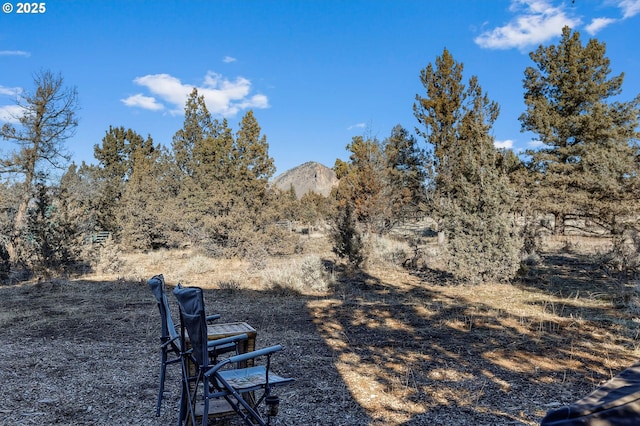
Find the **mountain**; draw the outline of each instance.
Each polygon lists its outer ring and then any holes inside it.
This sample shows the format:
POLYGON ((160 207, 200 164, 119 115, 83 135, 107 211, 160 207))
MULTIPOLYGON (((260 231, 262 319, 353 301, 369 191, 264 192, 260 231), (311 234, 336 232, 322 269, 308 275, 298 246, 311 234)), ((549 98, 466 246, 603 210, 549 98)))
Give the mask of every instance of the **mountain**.
POLYGON ((333 170, 317 162, 306 162, 279 175, 273 179, 272 184, 281 189, 287 192, 293 186, 297 197, 300 198, 307 193, 311 191, 325 196, 329 195, 332 188, 338 184, 338 180, 333 170))

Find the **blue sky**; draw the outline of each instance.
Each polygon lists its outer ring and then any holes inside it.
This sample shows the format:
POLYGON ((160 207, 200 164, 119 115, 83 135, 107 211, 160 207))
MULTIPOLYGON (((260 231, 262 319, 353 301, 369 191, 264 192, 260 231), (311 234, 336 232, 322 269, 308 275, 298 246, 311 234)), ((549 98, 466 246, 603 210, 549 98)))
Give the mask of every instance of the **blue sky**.
MULTIPOLYGON (((614 76, 625 71, 622 100, 630 100, 640 92, 640 0, 367 0, 330 0, 88 1, 45 1, 43 13, 17 14, 18 2, 0 0, 6 13, 0 13, 0 123, 14 120, 16 99, 25 91, 33 91, 33 74, 45 68, 63 76, 66 84, 78 88, 80 108, 77 134, 66 144, 76 162, 93 162, 93 146, 100 143, 110 125, 128 127, 169 147, 174 133, 182 127, 184 103, 193 86, 198 88, 215 118, 227 117, 234 132, 243 114, 252 108, 266 138, 279 173, 310 160, 332 167, 336 158, 349 159, 345 147, 355 135, 372 135, 383 141, 397 123, 413 131, 417 123, 411 111, 416 94, 425 94, 418 77, 421 71, 447 48, 457 61, 464 63, 465 81, 474 74, 489 97, 500 105, 502 111, 493 131, 498 144, 519 151, 533 146, 533 135, 521 133, 518 117, 524 110, 522 82, 525 67, 533 65, 527 54, 541 44, 556 44, 564 24, 580 32, 584 43, 593 36, 606 44, 614 76)), ((5 141, 0 141, 2 153, 12 149, 5 141)))

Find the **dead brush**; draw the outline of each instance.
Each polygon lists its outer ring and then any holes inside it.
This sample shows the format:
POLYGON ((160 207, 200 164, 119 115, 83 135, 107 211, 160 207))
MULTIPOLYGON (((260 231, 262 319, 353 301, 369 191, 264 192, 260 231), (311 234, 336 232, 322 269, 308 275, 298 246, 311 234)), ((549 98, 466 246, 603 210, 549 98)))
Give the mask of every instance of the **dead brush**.
POLYGON ((602 271, 612 278, 622 282, 627 282, 638 278, 640 271, 640 234, 635 230, 627 230, 620 234, 616 235, 612 237, 612 246, 611 250, 599 256, 596 261, 602 271))
POLYGON ((327 292, 334 282, 334 277, 326 268, 320 257, 316 255, 309 255, 301 259, 294 260, 285 265, 278 265, 278 267, 268 268, 261 273, 263 280, 269 289, 285 294, 290 293, 327 292))
POLYGON ((232 280, 227 280, 219 281, 217 284, 218 288, 223 291, 229 293, 231 293, 239 290, 241 286, 240 285, 236 280, 230 279, 232 280))

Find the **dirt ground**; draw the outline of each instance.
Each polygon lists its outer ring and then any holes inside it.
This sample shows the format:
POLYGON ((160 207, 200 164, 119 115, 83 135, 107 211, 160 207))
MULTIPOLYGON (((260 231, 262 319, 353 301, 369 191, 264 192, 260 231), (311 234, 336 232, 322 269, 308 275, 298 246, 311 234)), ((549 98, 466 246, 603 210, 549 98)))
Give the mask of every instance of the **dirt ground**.
MULTIPOLYGON (((609 298, 605 277, 573 255, 548 255, 543 266, 529 272, 529 278, 519 285, 470 286, 446 284, 448 278, 432 271, 414 275, 402 270, 369 272, 341 280, 328 295, 297 295, 289 292, 210 288, 205 293, 209 313, 221 313, 225 322, 246 321, 258 330, 258 347, 281 343, 287 349, 275 358, 274 370, 282 375, 297 378, 294 384, 278 390, 281 402, 277 425, 536 425, 548 410, 574 401, 637 360, 637 315, 630 305, 609 298)), ((45 424, 90 425, 132 424, 157 425, 176 424, 179 393, 179 366, 169 367, 165 398, 160 418, 154 416, 159 364, 159 313, 145 281, 50 280, 0 287, 0 378, 0 425, 41 425, 45 424)), ((172 286, 171 271, 159 271, 172 286)), ((219 424, 240 424, 232 420, 219 424)))

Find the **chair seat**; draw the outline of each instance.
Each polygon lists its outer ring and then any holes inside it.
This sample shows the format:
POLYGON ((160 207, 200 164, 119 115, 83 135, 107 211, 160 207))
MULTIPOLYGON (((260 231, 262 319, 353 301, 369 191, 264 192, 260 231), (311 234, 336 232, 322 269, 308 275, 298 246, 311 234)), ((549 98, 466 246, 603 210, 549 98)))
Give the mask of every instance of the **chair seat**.
MULTIPOLYGON (((237 389, 242 390, 250 390, 253 388, 258 388, 262 386, 267 382, 266 377, 266 368, 263 366, 255 366, 251 367, 229 370, 220 371, 219 374, 227 383, 237 389)), ((285 378, 272 373, 269 373, 269 385, 275 385, 287 383, 293 381, 293 379, 285 378)))

